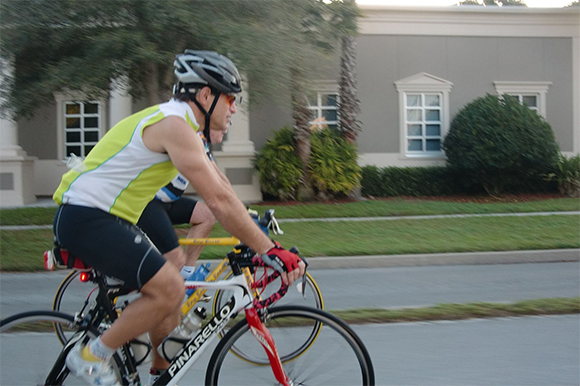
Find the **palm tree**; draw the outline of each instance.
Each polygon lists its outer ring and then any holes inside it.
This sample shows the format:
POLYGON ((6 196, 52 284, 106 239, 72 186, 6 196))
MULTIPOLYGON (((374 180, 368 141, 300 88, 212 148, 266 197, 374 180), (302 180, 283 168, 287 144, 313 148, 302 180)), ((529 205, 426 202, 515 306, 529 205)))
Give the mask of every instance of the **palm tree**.
POLYGON ((291 82, 291 98, 293 111, 294 129, 297 141, 296 146, 296 151, 298 156, 302 162, 303 168, 303 181, 298 190, 298 196, 299 200, 311 200, 314 196, 311 180, 309 166, 309 162, 311 150, 310 135, 310 111, 308 108, 308 103, 304 89, 304 78, 301 72, 296 68, 290 68, 291 82))
POLYGON ((354 143, 360 130, 360 123, 357 118, 360 111, 359 101, 357 95, 356 62, 356 44, 355 37, 351 35, 344 35, 342 38, 342 49, 340 61, 339 94, 339 101, 338 108, 340 119, 340 129, 343 135, 349 142, 354 143))

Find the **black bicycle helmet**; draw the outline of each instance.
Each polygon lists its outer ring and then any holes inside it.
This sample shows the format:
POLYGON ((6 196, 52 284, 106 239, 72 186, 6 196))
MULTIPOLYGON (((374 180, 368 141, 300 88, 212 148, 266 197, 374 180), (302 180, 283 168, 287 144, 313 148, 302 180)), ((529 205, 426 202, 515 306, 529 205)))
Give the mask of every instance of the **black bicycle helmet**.
POLYGON ((208 143, 211 144, 210 130, 209 127, 211 115, 222 93, 227 94, 239 93, 242 91, 241 84, 241 79, 238 70, 231 60, 224 56, 212 51, 185 50, 183 54, 178 54, 174 63, 175 68, 174 73, 177 79, 177 82, 174 87, 173 94, 182 93, 189 94, 190 100, 193 101, 205 116, 205 126, 203 132, 208 143), (209 111, 206 111, 196 99, 195 94, 200 88, 206 86, 210 87, 215 95, 214 100, 209 111))

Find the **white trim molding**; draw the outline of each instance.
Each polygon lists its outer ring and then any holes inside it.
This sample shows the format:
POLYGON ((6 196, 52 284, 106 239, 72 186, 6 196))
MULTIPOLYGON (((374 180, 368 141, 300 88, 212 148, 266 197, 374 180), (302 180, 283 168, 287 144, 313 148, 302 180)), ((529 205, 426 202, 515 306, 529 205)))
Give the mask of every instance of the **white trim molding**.
POLYGON ((423 72, 402 79, 395 82, 395 87, 399 94, 399 130, 400 142, 399 155, 400 159, 419 159, 424 160, 427 158, 432 159, 445 158, 443 151, 431 152, 425 151, 421 154, 417 153, 410 153, 407 151, 406 108, 406 96, 410 93, 433 94, 439 94, 441 97, 439 108, 440 115, 439 120, 441 125, 440 130, 440 138, 442 142, 449 128, 450 122, 450 115, 449 111, 450 103, 449 96, 454 83, 443 79, 423 72))
MULTIPOLYGON (((573 109, 573 152, 576 154, 580 154, 580 36, 577 36, 573 38, 573 106, 575 106, 573 109)), ((580 28, 578 28, 579 32, 580 33, 580 28)))
POLYGON ((493 83, 498 95, 510 94, 525 95, 538 95, 537 112, 546 119, 546 101, 548 89, 552 84, 552 82, 528 82, 506 81, 494 81, 493 83))
POLYGON ((577 7, 558 8, 498 7, 456 6, 434 7, 383 6, 376 5, 359 5, 364 17, 359 21, 359 32, 363 35, 410 35, 433 36, 496 36, 503 37, 507 36, 516 37, 561 37, 578 36, 579 11, 577 7))

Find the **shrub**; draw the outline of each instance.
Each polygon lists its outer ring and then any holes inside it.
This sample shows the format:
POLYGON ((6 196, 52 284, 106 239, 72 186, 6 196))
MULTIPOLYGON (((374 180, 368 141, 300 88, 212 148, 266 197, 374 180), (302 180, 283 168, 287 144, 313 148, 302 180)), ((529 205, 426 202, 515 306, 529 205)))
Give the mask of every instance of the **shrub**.
POLYGON ((443 167, 391 167, 379 168, 375 166, 366 166, 362 168, 362 194, 365 196, 386 197, 403 195, 406 196, 432 196, 453 194, 459 192, 452 175, 447 168, 443 167))
POLYGON ((295 151, 296 145, 296 141, 293 130, 287 126, 273 133, 274 134, 256 155, 255 164, 254 166, 258 173, 262 191, 269 194, 284 200, 295 199, 298 188, 303 176, 302 163, 297 155, 295 151))
POLYGON ((580 155, 569 158, 560 153, 556 171, 547 175, 549 181, 556 181, 558 185, 558 188, 561 194, 574 197, 580 197, 580 155))
POLYGON ((361 192, 363 196, 384 197, 385 195, 383 190, 382 177, 382 169, 376 166, 369 165, 362 167, 361 174, 361 192))
POLYGON ((342 196, 348 195, 353 189, 360 186, 361 170, 357 163, 357 156, 356 145, 352 144, 347 141, 338 133, 332 130, 327 129, 321 131, 312 133, 311 138, 311 142, 310 169, 313 186, 321 195, 342 196))
POLYGON ((471 102, 460 111, 453 120, 443 145, 447 158, 448 165, 455 174, 476 185, 481 184, 489 194, 498 194, 505 190, 516 191, 526 190, 542 176, 555 171, 558 155, 558 149, 551 126, 540 116, 514 98, 506 95, 500 97, 488 94, 471 102))

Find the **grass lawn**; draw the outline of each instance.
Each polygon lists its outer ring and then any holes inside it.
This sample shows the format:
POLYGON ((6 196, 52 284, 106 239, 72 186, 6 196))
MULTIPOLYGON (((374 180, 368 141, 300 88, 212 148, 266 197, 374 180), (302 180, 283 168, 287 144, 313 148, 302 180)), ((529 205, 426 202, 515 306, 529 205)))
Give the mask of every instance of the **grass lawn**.
MULTIPOLYGON (((422 253, 520 250, 574 248, 580 248, 580 215, 554 215, 550 216, 447 218, 416 220, 322 222, 322 221, 289 223, 283 224, 284 235, 272 236, 286 247, 296 245, 304 257, 422 253)), ((0 271, 43 271, 43 251, 52 247, 52 229, 1 231, 0 244, 0 271)), ((213 246, 204 248, 202 259, 220 259, 232 248, 226 246, 213 246)), ((217 224, 211 236, 220 237, 228 234, 217 224)), ((179 234, 184 233, 186 229, 178 229, 179 234)))

